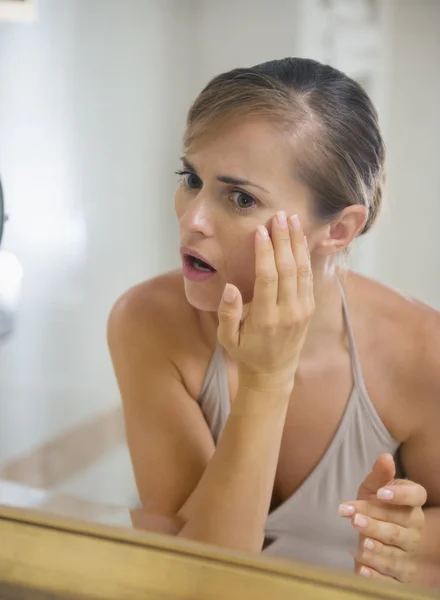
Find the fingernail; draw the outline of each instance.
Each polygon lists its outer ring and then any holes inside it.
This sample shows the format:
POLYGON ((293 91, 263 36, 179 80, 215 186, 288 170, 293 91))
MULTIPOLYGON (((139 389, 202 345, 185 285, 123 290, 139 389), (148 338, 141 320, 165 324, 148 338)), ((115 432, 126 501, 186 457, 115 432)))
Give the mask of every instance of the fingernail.
POLYGON ((371 575, 371 570, 368 568, 364 566, 362 566, 360 570, 360 575, 367 577, 370 577, 371 575))
POLYGON ((308 246, 308 242, 306 236, 304 236, 304 244, 308 252, 309 249, 308 246))
POLYGON ((374 543, 371 539, 367 538, 366 538, 363 544, 364 548, 370 550, 374 550, 374 543))
POLYGON ((257 229, 262 238, 265 239, 269 238, 269 234, 267 229, 265 226, 261 225, 257 227, 257 229))
POLYGON ((362 527, 366 527, 368 523, 368 521, 366 517, 358 513, 358 514, 355 515, 354 520, 354 524, 357 526, 362 527))
POLYGON ((237 294, 235 293, 237 292, 235 287, 229 284, 226 284, 224 291, 223 296, 224 301, 228 303, 233 303, 235 299, 237 294))
POLYGON ((393 491, 391 489, 383 488, 382 488, 377 491, 377 498, 381 499, 388 500, 392 499, 394 495, 393 491))
POLYGON ((340 516, 352 516, 355 512, 355 507, 351 505, 343 504, 342 503, 339 507, 338 511, 340 516))
POLYGON ((278 225, 279 227, 284 229, 287 225, 286 214, 284 211, 279 211, 277 214, 277 219, 278 225))
POLYGON ((299 231, 300 229, 300 223, 298 215, 295 214, 289 217, 289 224, 291 228, 295 231, 299 231))

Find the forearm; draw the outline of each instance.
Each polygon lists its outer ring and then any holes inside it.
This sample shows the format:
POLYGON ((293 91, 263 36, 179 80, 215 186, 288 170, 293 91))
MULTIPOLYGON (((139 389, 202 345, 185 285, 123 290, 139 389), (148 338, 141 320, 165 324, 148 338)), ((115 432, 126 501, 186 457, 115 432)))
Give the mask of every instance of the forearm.
POLYGON ((213 457, 209 463, 200 482, 180 512, 186 523, 180 532, 180 536, 239 550, 260 552, 264 539, 264 527, 270 506, 281 441, 290 394, 289 389, 279 389, 264 393, 240 385, 237 395, 232 405, 231 412, 213 457))
POLYGON ((414 582, 423 585, 436 586, 440 586, 440 507, 428 507, 424 509, 425 519, 425 525, 423 530, 421 543, 416 554, 418 562, 418 566, 416 578, 414 582))

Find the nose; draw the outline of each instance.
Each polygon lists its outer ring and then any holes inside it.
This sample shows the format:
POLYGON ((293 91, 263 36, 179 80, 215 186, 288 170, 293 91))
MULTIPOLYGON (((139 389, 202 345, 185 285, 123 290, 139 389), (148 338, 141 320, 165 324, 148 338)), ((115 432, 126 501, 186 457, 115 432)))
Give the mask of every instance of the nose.
POLYGON ((189 201, 183 214, 180 220, 180 224, 182 229, 189 233, 201 233, 204 237, 209 237, 213 235, 213 225, 212 212, 206 197, 205 198, 200 192, 198 195, 189 201))

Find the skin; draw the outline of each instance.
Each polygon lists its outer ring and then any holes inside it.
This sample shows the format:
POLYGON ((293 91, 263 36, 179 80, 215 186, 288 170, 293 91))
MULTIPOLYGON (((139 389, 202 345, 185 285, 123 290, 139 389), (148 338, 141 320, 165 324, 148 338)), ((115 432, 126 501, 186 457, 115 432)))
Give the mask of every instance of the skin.
MULTIPOLYGON (((293 143, 287 136, 262 119, 245 119, 203 137, 185 156, 184 175, 174 198, 182 245, 200 252, 218 273, 204 284, 184 280, 180 269, 130 289, 113 307, 108 326, 109 345, 123 400, 129 446, 143 508, 151 512, 168 515, 182 536, 241 549, 261 550, 260 534, 269 505, 276 507, 294 492, 319 462, 338 426, 353 384, 333 257, 349 246, 363 228, 367 215, 364 207, 357 205, 344 209, 333 221, 324 223, 316 218, 307 187, 292 177, 293 143), (216 449, 197 403, 206 369, 219 335, 226 352, 229 389, 234 415, 216 449), (249 436, 255 445, 263 436, 266 421, 276 448, 260 447, 266 477, 262 483, 249 477, 250 500, 256 504, 256 521, 243 526, 247 512, 240 513, 240 486, 231 473, 223 486, 226 465, 242 457, 229 454, 239 436, 249 436), (302 227, 300 238, 293 238, 292 229, 279 229, 274 218, 279 212, 298 216, 302 227), (303 233, 307 239, 313 278, 312 296, 299 294, 301 277, 308 273, 303 233), (238 516, 235 523, 222 504, 212 505, 225 489, 238 516), (244 339, 255 343, 239 347, 235 336, 242 318, 249 324, 244 339), (221 523, 222 538, 199 515, 211 506, 214 522, 221 523), (268 351, 268 325, 284 350, 277 355, 268 351), (232 185, 218 180, 221 175, 244 179, 260 186, 232 185), (232 304, 221 299, 226 285, 236 293, 232 304), (248 423, 254 423, 254 429, 234 431, 241 426, 245 409, 248 423), (265 225, 272 238, 258 238, 257 228, 265 225), (278 292, 276 299, 266 291, 276 279, 278 292), (301 307, 292 318, 289 307, 300 301, 301 307), (282 282, 290 281, 289 294, 279 291, 282 282), (252 317, 254 305, 260 306, 261 320, 252 317), (252 488, 266 490, 257 501, 252 488), (245 351, 261 342, 256 355, 245 351), (258 287, 255 272, 266 282, 258 287), (240 546, 249 531, 248 546, 240 546), (236 538, 233 530, 246 526, 236 538)), ((440 410, 440 314, 429 307, 404 297, 380 284, 348 271, 343 280, 366 386, 377 412, 392 436, 402 443, 401 456, 409 481, 394 481, 393 457, 381 456, 359 490, 358 499, 341 499, 355 514, 344 515, 360 533, 356 573, 396 581, 434 582, 436 575, 421 568, 416 558, 440 562, 440 481, 438 473, 440 410), (377 497, 383 487, 395 491, 392 500, 377 497), (366 526, 360 527, 358 514, 367 518, 366 526), (366 539, 373 541, 373 550, 364 547, 366 539)))

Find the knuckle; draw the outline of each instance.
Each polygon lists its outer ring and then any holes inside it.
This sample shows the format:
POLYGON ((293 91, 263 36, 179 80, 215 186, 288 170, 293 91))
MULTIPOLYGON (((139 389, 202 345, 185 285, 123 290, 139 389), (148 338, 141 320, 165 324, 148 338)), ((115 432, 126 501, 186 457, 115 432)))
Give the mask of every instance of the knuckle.
POLYGON ((418 508, 420 508, 426 503, 427 499, 427 492, 425 488, 421 485, 419 484, 413 483, 414 488, 413 492, 413 496, 414 506, 418 508))
POLYGON ((420 543, 422 538, 421 531, 417 530, 414 530, 412 535, 410 547, 410 551, 413 552, 416 550, 420 543))
POLYGON ((401 569, 401 558, 394 551, 393 553, 387 556, 384 562, 384 568, 389 575, 395 575, 399 573, 401 569))
POLYGON ((392 506, 385 506, 380 508, 380 511, 384 514, 379 516, 379 518, 384 521, 389 523, 393 523, 394 522, 396 517, 395 516, 396 508, 392 506))
POLYGON ((303 323, 308 321, 308 314, 306 310, 302 306, 298 305, 291 308, 287 318, 291 325, 296 325, 294 326, 302 325, 303 323))
POLYGON ((298 265, 297 269, 298 275, 300 278, 309 278, 310 276, 311 271, 309 265, 305 264, 300 264, 302 265, 298 265))
POLYGON ((272 244, 267 244, 260 250, 261 254, 263 260, 272 260, 272 258, 274 254, 274 249, 272 244))
POLYGON ((297 276, 297 271, 295 267, 296 266, 291 263, 290 263, 284 262, 286 263, 281 263, 278 268, 280 273, 284 277, 289 278, 293 278, 297 276))
POLYGON ((388 557, 396 555, 395 554, 398 550, 397 548, 391 545, 385 544, 383 544, 383 549, 382 553, 384 557, 388 557))
POLYGON ((308 324, 308 323, 313 315, 314 311, 308 306, 307 306, 303 309, 301 317, 301 322, 304 324, 308 324))
POLYGON ((269 284, 276 283, 278 280, 278 275, 276 271, 276 270, 263 269, 259 269, 256 274, 257 278, 261 280, 264 283, 269 284))
POLYGON ((297 311, 293 310, 290 310, 283 313, 280 318, 281 324, 283 328, 287 328, 292 327, 298 324, 301 320, 301 316, 297 311))
POLYGON ((290 238, 290 234, 288 229, 287 228, 285 229, 278 229, 277 231, 278 239, 282 242, 288 242, 289 246, 290 246, 291 243, 290 238))
POLYGON ((280 325, 285 329, 292 327, 295 323, 295 320, 292 314, 287 313, 287 314, 282 315, 280 319, 280 325))
POLYGON ((389 539, 390 543, 395 546, 399 546, 402 540, 402 537, 401 528, 397 525, 393 523, 391 525, 390 523, 389 539))
POLYGON ((386 546, 382 543, 376 540, 374 542, 374 553, 378 555, 379 556, 386 556, 388 552, 387 550, 388 546, 386 546))
POLYGON ((274 337, 278 332, 278 325, 274 320, 270 320, 260 325, 260 327, 263 331, 266 336, 269 337, 274 337))
POLYGON ((220 322, 226 323, 230 323, 236 321, 236 317, 234 313, 226 310, 219 309, 218 312, 218 317, 220 322))
POLYGON ((417 571, 418 567, 417 565, 417 561, 411 560, 407 560, 406 563, 405 568, 406 580, 410 582, 417 571))
POLYGON ((296 322, 303 324, 309 321, 311 315, 307 309, 308 308, 302 308, 301 310, 296 313, 296 322))
POLYGON ((380 536, 380 532, 378 528, 378 526, 374 518, 369 517, 367 525, 363 532, 363 535, 375 539, 382 539, 382 536, 380 536))
POLYGON ((270 255, 274 253, 275 249, 274 241, 274 237, 272 237, 269 233, 269 237, 267 238, 267 242, 266 244, 262 244, 259 248, 259 253, 263 255, 266 254, 266 255, 270 255))
POLYGON ((314 300, 312 300, 308 302, 305 308, 305 314, 307 318, 309 318, 314 314, 315 310, 315 305, 314 300))

